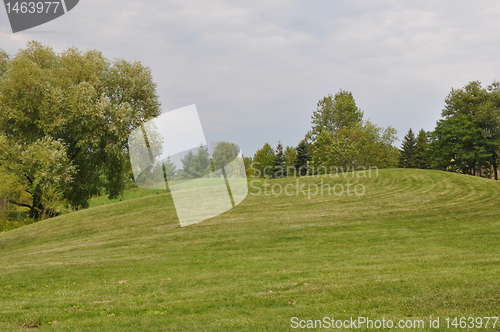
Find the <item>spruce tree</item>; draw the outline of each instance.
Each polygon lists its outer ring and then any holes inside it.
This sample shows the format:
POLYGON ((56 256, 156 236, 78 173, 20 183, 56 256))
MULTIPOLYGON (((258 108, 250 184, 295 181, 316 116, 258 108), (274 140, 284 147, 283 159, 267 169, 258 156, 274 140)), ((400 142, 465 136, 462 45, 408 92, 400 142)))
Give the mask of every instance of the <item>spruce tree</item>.
POLYGON ((287 175, 285 164, 285 160, 283 148, 281 142, 278 142, 277 149, 276 147, 275 153, 276 157, 275 158, 274 172, 273 177, 278 178, 286 177, 287 175))
POLYGON ((306 139, 302 139, 304 140, 301 140, 296 149, 297 150, 297 154, 295 160, 295 167, 297 172, 295 173, 299 176, 303 176, 307 175, 308 169, 308 162, 311 161, 310 148, 309 144, 307 143, 306 139))
POLYGON ((426 131, 422 129, 421 129, 418 134, 416 140, 414 157, 415 167, 422 169, 425 169, 429 167, 428 156, 428 135, 426 131))
POLYGON ((176 165, 171 159, 169 155, 167 159, 167 160, 163 162, 163 166, 164 176, 165 177, 170 180, 172 180, 176 175, 178 170, 176 165))
POLYGON ((210 158, 207 147, 200 146, 195 154, 190 150, 181 160, 183 167, 181 174, 180 173, 181 178, 187 179, 191 179, 200 178, 205 176, 209 174, 212 170, 210 158))
POLYGON ((400 151, 400 157, 399 166, 403 168, 415 168, 415 159, 416 139, 411 127, 408 132, 405 136, 402 144, 402 148, 400 151))

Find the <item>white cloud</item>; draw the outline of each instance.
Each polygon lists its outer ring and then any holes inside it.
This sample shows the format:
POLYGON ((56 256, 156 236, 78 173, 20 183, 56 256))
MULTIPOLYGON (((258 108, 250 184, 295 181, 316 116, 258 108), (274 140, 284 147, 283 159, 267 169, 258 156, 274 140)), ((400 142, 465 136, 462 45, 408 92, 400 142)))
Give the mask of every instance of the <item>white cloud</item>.
POLYGON ((131 60, 138 60, 151 67, 165 109, 169 110, 196 103, 209 140, 226 140, 241 144, 244 151, 253 152, 267 141, 274 145, 280 138, 285 145, 296 145, 310 127, 309 120, 318 100, 325 95, 343 89, 352 91, 358 104, 373 121, 384 126, 393 125, 402 135, 410 128, 431 130, 439 117, 443 102, 451 87, 459 88, 475 79, 487 84, 499 78, 500 5, 495 1, 466 2, 462 1, 349 1, 255 1, 251 3, 240 1, 153 1, 145 2, 84 0, 65 16, 25 33, 11 34, 6 23, 0 24, 0 47, 11 53, 24 46, 27 40, 36 39, 60 51, 72 45, 84 49, 99 49, 109 58, 121 57, 131 60), (38 31, 52 31, 56 33, 35 33, 38 31))

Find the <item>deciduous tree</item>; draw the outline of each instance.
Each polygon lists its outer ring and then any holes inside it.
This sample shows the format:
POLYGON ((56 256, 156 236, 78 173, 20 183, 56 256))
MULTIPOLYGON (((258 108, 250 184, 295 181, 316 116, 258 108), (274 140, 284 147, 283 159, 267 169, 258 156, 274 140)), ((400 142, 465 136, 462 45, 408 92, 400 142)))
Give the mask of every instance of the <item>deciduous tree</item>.
POLYGON ((284 157, 285 167, 287 171, 287 173, 294 173, 295 161, 297 154, 297 149, 291 146, 287 146, 284 151, 284 157))
MULTIPOLYGON (((75 48, 71 48, 59 54, 37 42, 29 42, 27 47, 9 59, 0 53, 0 133, 4 134, 10 143, 26 147, 43 142, 38 148, 54 147, 59 142, 75 172, 70 183, 65 186, 62 196, 74 208, 83 208, 88 206, 88 199, 94 195, 100 194, 103 188, 113 198, 119 196, 123 190, 126 176, 130 167, 127 152, 127 139, 131 130, 149 118, 159 115, 159 104, 150 70, 139 63, 122 60, 108 61, 100 52, 93 50, 82 52, 75 48)), ((36 183, 39 179, 31 179, 36 183)))
POLYGON ((239 147, 235 144, 226 142, 219 142, 214 149, 212 156, 215 170, 219 169, 223 169, 226 165, 230 164, 238 155, 240 151, 239 147))
POLYGON ((30 208, 30 216, 37 220, 42 217, 49 217, 57 213, 58 208, 64 207, 64 191, 71 183, 76 170, 67 156, 66 148, 62 142, 47 136, 32 143, 23 144, 7 142, 5 137, 0 136, 0 156, 1 172, 5 175, 10 175, 9 186, 6 193, 9 198, 9 203, 30 208), (29 193, 32 201, 25 203, 18 199, 22 197, 21 191, 29 193))
POLYGON ((312 147, 312 165, 317 173, 328 172, 331 168, 340 167, 346 168, 349 167, 377 167, 382 168, 389 167, 393 167, 397 164, 399 152, 392 144, 396 139, 396 133, 395 129, 391 127, 383 128, 377 126, 369 121, 349 127, 342 127, 334 134, 324 131, 319 135, 312 147))
POLYGON ((333 96, 331 95, 327 95, 317 103, 317 109, 312 116, 312 129, 308 134, 308 138, 314 141, 319 134, 323 131, 329 132, 333 134, 343 127, 350 127, 360 123, 363 117, 363 113, 357 106, 351 92, 341 90, 333 96))
POLYGON ((275 164, 276 156, 274 149, 266 142, 263 147, 256 152, 253 158, 252 168, 255 176, 262 177, 272 177, 274 169, 275 164))

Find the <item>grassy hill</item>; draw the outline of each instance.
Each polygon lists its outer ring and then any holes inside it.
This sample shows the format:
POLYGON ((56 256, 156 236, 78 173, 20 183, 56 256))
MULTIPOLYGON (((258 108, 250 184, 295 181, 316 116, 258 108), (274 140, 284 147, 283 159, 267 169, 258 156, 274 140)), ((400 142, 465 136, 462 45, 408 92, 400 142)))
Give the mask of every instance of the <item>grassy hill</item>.
MULTIPOLYGON (((263 191, 264 181, 251 183, 251 193, 244 202, 232 210, 204 222, 183 228, 179 227, 169 194, 157 194, 90 208, 0 234, 0 331, 20 331, 30 328, 51 331, 290 331, 292 317, 305 320, 332 317, 343 320, 361 316, 376 320, 425 320, 425 328, 411 331, 428 331, 429 317, 440 317, 440 331, 446 330, 445 317, 473 317, 500 316, 500 182, 469 176, 435 171, 390 169, 366 178, 350 177, 345 178, 313 177, 297 179, 267 180, 267 197, 263 191), (307 194, 307 187, 314 184, 346 185, 347 181, 364 186, 364 195, 307 194), (291 195, 276 195, 280 187, 288 184, 291 195), (297 180, 302 190, 295 191, 297 180)), ((494 329, 476 328, 472 330, 500 331, 500 321, 494 329)))

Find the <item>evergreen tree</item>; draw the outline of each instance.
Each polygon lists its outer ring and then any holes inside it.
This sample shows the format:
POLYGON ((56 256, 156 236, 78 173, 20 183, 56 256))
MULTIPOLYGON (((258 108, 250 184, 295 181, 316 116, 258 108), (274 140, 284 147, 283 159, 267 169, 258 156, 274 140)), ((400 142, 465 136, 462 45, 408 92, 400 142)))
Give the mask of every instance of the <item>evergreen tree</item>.
POLYGON ((209 174, 212 170, 212 165, 207 148, 203 146, 200 146, 197 151, 197 154, 195 154, 191 151, 187 152, 189 153, 181 159, 183 166, 181 177, 187 179, 201 178, 209 174))
POLYGON ((282 143, 280 142, 279 141, 276 149, 275 152, 276 157, 275 158, 274 172, 273 177, 278 178, 286 177, 287 175, 285 164, 285 158, 282 143))
POLYGON ((429 167, 428 158, 428 134, 425 130, 421 129, 417 135, 415 147, 414 152, 414 157, 415 167, 422 169, 425 169, 429 167))
POLYGON ((163 164, 164 176, 169 180, 173 180, 177 173, 177 167, 175 163, 171 161, 171 159, 169 155, 167 159, 167 160, 163 162, 163 164))
POLYGON ((296 157, 294 163, 295 168, 296 170, 296 174, 299 176, 303 176, 307 175, 308 171, 308 162, 312 160, 310 153, 310 146, 307 142, 305 138, 299 142, 299 143, 296 149, 296 157))
POLYGON ((460 114, 446 119, 439 120, 435 129, 432 135, 432 140, 430 144, 430 149, 432 158, 431 163, 432 168, 450 171, 461 172, 459 173, 474 175, 477 169, 483 167, 489 167, 489 161, 492 156, 488 149, 488 139, 482 135, 481 131, 465 114, 460 114))
POLYGON ((494 83, 486 88, 482 88, 481 83, 474 80, 461 89, 452 89, 445 101, 445 107, 442 113, 443 118, 439 121, 431 137, 430 148, 432 158, 431 162, 433 167, 453 171, 482 176, 489 176, 491 171, 497 180, 500 154, 500 83, 494 83))
POLYGON ((402 147, 400 153, 399 166, 403 168, 412 168, 416 167, 415 157, 416 153, 416 147, 417 141, 411 127, 408 132, 405 136, 402 143, 402 147))

